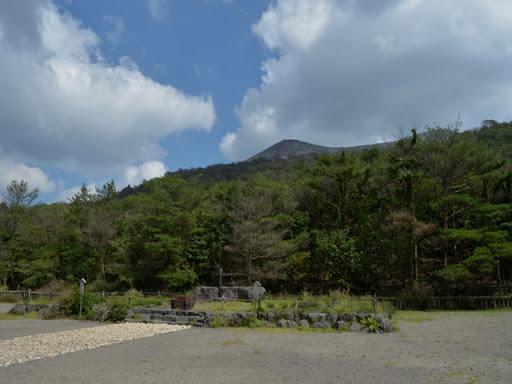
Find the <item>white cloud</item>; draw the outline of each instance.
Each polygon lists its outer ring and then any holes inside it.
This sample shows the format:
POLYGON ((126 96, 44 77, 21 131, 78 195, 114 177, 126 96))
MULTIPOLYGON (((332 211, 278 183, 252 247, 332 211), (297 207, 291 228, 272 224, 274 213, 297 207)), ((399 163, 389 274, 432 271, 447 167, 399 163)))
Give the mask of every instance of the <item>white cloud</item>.
POLYGON ((56 187, 56 183, 50 179, 49 175, 44 173, 39 167, 30 167, 25 164, 5 159, 0 159, 0 191, 5 191, 5 187, 11 183, 11 181, 16 180, 20 182, 21 180, 26 181, 30 189, 39 188, 40 193, 50 193, 54 191, 56 187))
POLYGON ((122 33, 125 31, 125 27, 124 23, 122 19, 118 17, 110 15, 106 15, 104 18, 104 23, 109 29, 105 34, 108 40, 115 44, 116 44, 120 41, 122 33))
POLYGON ((143 74, 129 57, 123 58, 117 65, 104 60, 99 49, 100 39, 94 32, 81 26, 79 21, 48 2, 26 2, 33 7, 13 14, 10 8, 19 2, 0 2, 0 28, 2 32, 0 42, 0 116, 2 127, 0 151, 5 156, 39 164, 57 164, 61 169, 79 171, 89 177, 109 175, 115 170, 131 164, 160 158, 166 154, 157 141, 170 135, 191 129, 209 131, 216 120, 214 105, 209 96, 191 96, 169 85, 159 84, 143 74), (18 21, 5 18, 5 14, 16 16, 18 21), (17 24, 34 28, 20 29, 17 24))
POLYGON ((122 188, 128 184, 133 186, 140 184, 144 180, 149 180, 153 178, 165 176, 167 170, 164 164, 160 161, 149 161, 143 163, 139 166, 131 166, 125 169, 122 184, 123 185, 118 188, 122 188))
POLYGON ((328 22, 330 13, 334 11, 334 1, 330 0, 281 0, 275 4, 271 4, 258 23, 253 26, 253 31, 262 38, 266 46, 271 49, 279 49, 286 51, 297 49, 306 49, 314 43, 324 30, 328 22))
POLYGON ((455 120, 460 113, 465 128, 477 127, 483 119, 512 120, 509 103, 512 96, 511 60, 512 4, 504 0, 479 1, 475 0, 378 0, 364 2, 349 0, 275 0, 253 27, 253 31, 273 56, 262 62, 262 80, 259 88, 247 90, 243 103, 235 110, 241 124, 237 131, 227 133, 220 145, 220 150, 229 160, 244 160, 280 140, 292 138, 330 146, 348 146, 368 143, 384 137, 393 137, 397 124, 418 121, 425 124, 435 121, 444 124, 455 120))
POLYGON ((167 0, 149 0, 148 3, 148 8, 150 13, 153 18, 158 20, 163 18, 167 15, 168 11, 168 7, 167 0))

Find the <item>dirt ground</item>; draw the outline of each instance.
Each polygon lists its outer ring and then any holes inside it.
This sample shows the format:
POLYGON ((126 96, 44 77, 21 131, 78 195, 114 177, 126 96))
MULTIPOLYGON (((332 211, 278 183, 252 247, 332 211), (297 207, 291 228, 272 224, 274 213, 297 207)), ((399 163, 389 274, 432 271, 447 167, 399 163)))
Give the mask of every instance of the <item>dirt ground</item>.
MULTIPOLYGON (((227 330, 195 328, 185 331, 125 342, 118 344, 0 368, 0 382, 14 384, 33 383, 108 383, 119 384, 142 383, 361 383, 512 383, 512 311, 500 312, 466 312, 427 314, 431 321, 413 322, 398 322, 399 330, 391 334, 324 333, 257 330, 227 330)), ((0 338, 10 338, 23 335, 57 331, 77 327, 90 326, 94 323, 59 320, 48 321, 32 320, 0 321, 0 338)))

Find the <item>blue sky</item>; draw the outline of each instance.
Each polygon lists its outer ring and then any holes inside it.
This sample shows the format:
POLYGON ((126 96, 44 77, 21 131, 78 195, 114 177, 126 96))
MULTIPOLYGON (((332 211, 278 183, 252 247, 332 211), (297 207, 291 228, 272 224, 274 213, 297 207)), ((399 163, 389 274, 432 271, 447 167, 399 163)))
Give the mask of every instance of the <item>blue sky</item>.
POLYGON ((506 0, 246 0, 2 0, 0 10, 0 191, 13 179, 24 179, 33 187, 40 187, 42 201, 67 200, 84 183, 94 189, 113 178, 119 188, 179 169, 244 160, 282 139, 298 139, 316 144, 340 147, 393 140, 399 129, 454 122, 460 114, 464 129, 478 127, 483 119, 512 120, 512 3, 506 0))

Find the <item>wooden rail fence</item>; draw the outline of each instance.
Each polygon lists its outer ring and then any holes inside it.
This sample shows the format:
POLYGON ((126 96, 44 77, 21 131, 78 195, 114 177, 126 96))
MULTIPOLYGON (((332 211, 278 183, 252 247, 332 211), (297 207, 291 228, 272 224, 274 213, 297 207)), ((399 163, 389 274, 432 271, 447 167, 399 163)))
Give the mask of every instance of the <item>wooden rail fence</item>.
POLYGON ((512 308, 512 296, 437 296, 433 297, 379 297, 378 301, 389 301, 396 309, 405 310, 445 309, 497 309, 512 308))

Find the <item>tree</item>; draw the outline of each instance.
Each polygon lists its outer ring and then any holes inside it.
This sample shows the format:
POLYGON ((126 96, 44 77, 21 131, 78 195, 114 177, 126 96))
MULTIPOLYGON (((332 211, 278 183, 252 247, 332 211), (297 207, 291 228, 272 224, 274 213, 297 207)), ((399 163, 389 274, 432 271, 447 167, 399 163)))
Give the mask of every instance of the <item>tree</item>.
POLYGON ((250 181, 245 190, 232 200, 228 216, 232 225, 232 230, 225 249, 231 256, 231 266, 239 272, 247 272, 257 275, 260 279, 265 278, 276 280, 282 278, 283 260, 290 248, 289 244, 282 239, 287 231, 283 226, 283 219, 290 207, 290 200, 286 204, 282 199, 286 194, 286 189, 264 178, 255 178, 250 181))
MULTIPOLYGON (((428 178, 437 183, 440 191, 439 195, 442 203, 442 229, 448 229, 450 222, 455 223, 456 216, 462 212, 457 208, 457 200, 452 196, 474 193, 480 177, 502 165, 496 152, 487 148, 477 142, 475 136, 465 137, 458 132, 462 122, 458 121, 454 124, 450 124, 446 127, 437 126, 433 127, 427 127, 427 131, 423 136, 419 150, 419 158, 428 178)), ((448 264, 448 253, 446 248, 443 261, 445 268, 448 264)))
POLYGON ((4 270, 13 277, 15 270, 15 242, 19 231, 19 227, 22 221, 29 213, 29 208, 39 195, 39 189, 37 188, 30 190, 28 183, 23 180, 19 181, 13 180, 6 188, 2 195, 5 201, 6 209, 5 214, 3 218, 9 238, 5 248, 1 251, 0 255, 2 259, 2 264, 5 264, 4 270))

